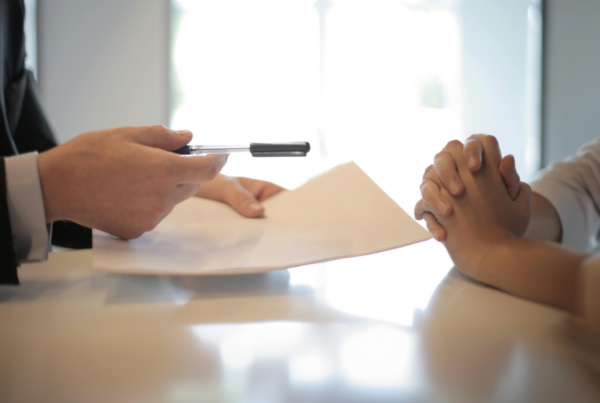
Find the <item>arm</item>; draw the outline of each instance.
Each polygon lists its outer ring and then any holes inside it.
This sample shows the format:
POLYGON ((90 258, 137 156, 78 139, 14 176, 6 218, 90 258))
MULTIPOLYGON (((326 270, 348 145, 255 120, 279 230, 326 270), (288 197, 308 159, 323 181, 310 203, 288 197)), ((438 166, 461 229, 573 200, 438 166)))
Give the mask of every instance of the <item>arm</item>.
POLYGON ((456 261, 457 267, 464 273, 483 283, 487 284, 519 297, 549 305, 575 313, 579 313, 579 268, 583 261, 588 257, 587 253, 569 249, 553 243, 508 237, 504 237, 493 243, 483 246, 489 252, 477 263, 471 261, 464 256, 465 251, 459 252, 455 245, 449 245, 450 254, 456 261))

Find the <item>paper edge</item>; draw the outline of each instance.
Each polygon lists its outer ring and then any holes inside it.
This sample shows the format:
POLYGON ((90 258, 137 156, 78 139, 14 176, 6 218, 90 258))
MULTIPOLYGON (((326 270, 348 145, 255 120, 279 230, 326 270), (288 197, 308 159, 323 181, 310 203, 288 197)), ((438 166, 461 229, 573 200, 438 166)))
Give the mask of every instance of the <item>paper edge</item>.
POLYGON ((97 266, 94 259, 92 267, 94 271, 105 273, 121 274, 160 275, 189 276, 210 276, 231 275, 254 274, 264 273, 272 271, 282 270, 338 260, 371 255, 385 252, 413 245, 431 240, 433 236, 427 232, 425 237, 401 246, 383 248, 368 253, 364 253, 344 255, 329 258, 324 260, 320 259, 304 262, 299 264, 278 266, 262 266, 250 267, 242 269, 220 269, 203 272, 181 271, 173 270, 165 271, 161 271, 137 268, 133 269, 123 268, 115 268, 107 269, 97 266))

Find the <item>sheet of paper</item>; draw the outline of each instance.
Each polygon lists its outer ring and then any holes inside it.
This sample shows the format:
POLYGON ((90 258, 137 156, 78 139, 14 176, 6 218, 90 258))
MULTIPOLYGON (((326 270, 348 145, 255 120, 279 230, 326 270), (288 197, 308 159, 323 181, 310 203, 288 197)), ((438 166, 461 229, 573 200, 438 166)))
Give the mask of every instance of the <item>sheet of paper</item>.
POLYGON ((135 240, 124 241, 98 230, 94 230, 94 267, 102 271, 126 273, 206 275, 262 272, 375 253, 404 246, 429 239, 431 235, 419 225, 388 196, 353 162, 337 167, 308 182, 295 190, 282 192, 265 202, 266 214, 264 218, 250 219, 241 217, 227 205, 194 197, 182 203, 152 231, 135 240))

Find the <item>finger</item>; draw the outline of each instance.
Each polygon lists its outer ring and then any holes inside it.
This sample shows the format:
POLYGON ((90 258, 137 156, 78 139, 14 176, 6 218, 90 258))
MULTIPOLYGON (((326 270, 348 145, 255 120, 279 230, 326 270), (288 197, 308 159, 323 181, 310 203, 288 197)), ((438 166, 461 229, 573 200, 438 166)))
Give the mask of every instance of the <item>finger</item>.
POLYGON ((271 182, 259 180, 249 178, 239 177, 238 180, 241 185, 247 190, 258 200, 262 202, 286 189, 271 182))
POLYGON ((286 189, 274 184, 270 185, 266 186, 262 191, 258 198, 259 201, 264 201, 280 193, 286 189))
POLYGON ((471 174, 467 166, 464 156, 464 146, 459 140, 453 140, 448 142, 442 151, 450 154, 454 161, 455 162, 458 173, 463 180, 464 185, 464 179, 471 176, 471 174), (468 171, 468 176, 463 176, 467 173, 468 171))
POLYGON ((422 199, 420 200, 419 200, 415 206, 414 213, 416 221, 417 220, 421 220, 425 219, 428 214, 430 215, 434 215, 433 209, 422 199))
POLYGON ((444 186, 439 177, 435 169, 435 166, 432 164, 427 167, 423 175, 423 181, 428 180, 430 180, 434 182, 438 187, 438 188, 442 188, 444 186))
POLYGON ((424 213, 428 212, 425 208, 424 202, 421 198, 416 204, 414 210, 414 216, 416 220, 422 220, 424 217, 424 213))
POLYGON ((171 195, 170 202, 174 205, 178 204, 182 202, 195 195, 200 189, 203 183, 188 183, 186 184, 181 184, 177 185, 171 195))
POLYGON ((190 183, 207 182, 213 180, 221 170, 227 161, 228 155, 185 156, 173 154, 169 159, 169 161, 172 165, 171 169, 176 172, 179 183, 190 183))
POLYGON ((464 186, 458 173, 456 163, 452 155, 447 152, 442 151, 435 156, 434 161, 434 165, 435 171, 445 188, 454 196, 460 195, 464 191, 464 186))
POLYGON ((493 167, 498 167, 502 158, 502 155, 500 149, 499 144, 495 136, 489 135, 480 134, 476 134, 469 137, 477 140, 481 143, 483 147, 482 158, 482 165, 488 164, 493 167))
POLYGON ((470 136, 465 142, 463 153, 468 168, 471 172, 475 172, 481 168, 482 163, 483 145, 479 139, 474 136, 470 136))
POLYGON ((245 188, 242 185, 238 180, 230 180, 223 182, 221 189, 221 196, 224 202, 228 204, 236 211, 243 216, 249 218, 253 218, 262 217, 264 213, 264 207, 257 199, 254 195, 245 188))
POLYGON ((176 131, 167 128, 161 125, 154 125, 154 126, 132 127, 127 136, 129 140, 142 145, 169 151, 176 150, 184 146, 190 142, 193 136, 191 132, 186 130, 176 131))
POLYGON ((501 160, 499 168, 502 177, 507 189, 508 193, 512 200, 515 200, 519 192, 520 184, 520 178, 516 170, 515 160, 512 155, 507 155, 501 160))
POLYGON ((429 213, 425 213, 424 218, 425 216, 426 225, 428 229, 433 235, 436 241, 441 242, 445 240, 447 235, 445 230, 437 220, 433 214, 429 213))
MULTIPOLYGON (((521 211, 530 213, 532 202, 532 189, 528 184, 524 182, 519 183, 518 193, 515 199, 514 198, 515 203, 521 211)), ((530 216, 530 214, 527 215, 530 216)))
POLYGON ((435 212, 445 216, 450 214, 452 211, 452 207, 450 203, 443 197, 437 184, 430 180, 426 179, 421 185, 421 194, 424 202, 432 208, 435 212))

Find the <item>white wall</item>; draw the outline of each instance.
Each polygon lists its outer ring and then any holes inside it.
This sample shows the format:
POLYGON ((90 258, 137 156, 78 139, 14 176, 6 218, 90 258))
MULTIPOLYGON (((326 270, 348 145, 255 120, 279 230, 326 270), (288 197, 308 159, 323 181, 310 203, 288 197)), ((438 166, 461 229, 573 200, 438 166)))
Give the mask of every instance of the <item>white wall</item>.
POLYGON ((539 167, 539 160, 531 155, 539 152, 538 148, 532 149, 532 141, 527 141, 532 136, 535 143, 539 141, 538 125, 532 125, 528 119, 540 121, 540 112, 527 107, 526 101, 535 102, 534 98, 527 94, 528 84, 528 35, 530 28, 528 12, 535 0, 461 0, 460 7, 463 52, 462 88, 463 136, 480 133, 497 135, 504 154, 514 154, 518 170, 523 178, 531 178, 539 167))
POLYGON ((27 68, 34 72, 34 74, 37 78, 37 59, 38 55, 37 44, 37 0, 25 0, 24 2, 26 11, 24 24, 25 38, 26 58, 25 63, 27 68))
POLYGON ((38 77, 48 116, 59 141, 63 142, 81 133, 92 130, 128 125, 168 124, 168 36, 169 6, 167 0, 38 0, 38 77))
POLYGON ((580 145, 600 135, 600 0, 547 0, 546 75, 545 137, 544 158, 545 163, 556 161, 574 153, 580 145))

